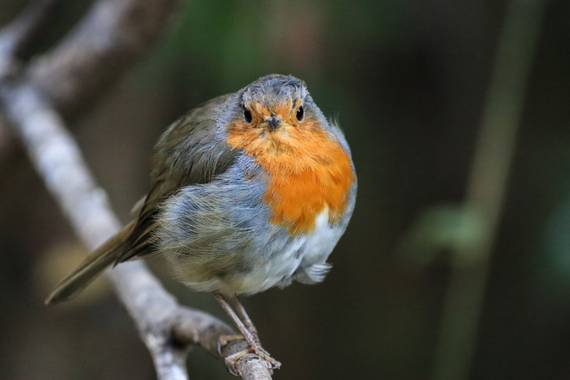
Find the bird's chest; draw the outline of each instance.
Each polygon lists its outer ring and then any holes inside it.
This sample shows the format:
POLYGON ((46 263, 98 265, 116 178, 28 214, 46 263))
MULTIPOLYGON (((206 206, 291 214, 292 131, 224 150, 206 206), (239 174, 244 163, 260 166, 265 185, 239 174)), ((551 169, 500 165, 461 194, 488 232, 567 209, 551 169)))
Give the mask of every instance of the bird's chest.
POLYGON ((286 227, 292 235, 308 234, 314 230, 318 216, 328 208, 329 223, 334 224, 341 220, 348 204, 348 196, 355 179, 352 163, 349 155, 336 138, 331 135, 315 120, 307 120, 298 127, 284 127, 273 133, 266 133, 257 128, 249 128, 239 123, 232 125, 228 133, 228 143, 231 147, 242 150, 248 156, 254 159, 267 175, 267 188, 262 201, 271 210, 270 224, 286 227))
POLYGON ((347 207, 348 197, 354 178, 351 161, 347 154, 340 147, 330 150, 321 150, 318 156, 311 155, 303 156, 283 155, 274 158, 270 165, 265 165, 268 175, 268 185, 262 201, 271 209, 270 223, 288 228, 291 235, 319 236, 326 234, 326 227, 330 224, 337 224, 342 218, 347 207), (326 226, 322 219, 326 214, 326 226))
POLYGON ((326 224, 335 223, 344 210, 348 191, 343 184, 331 178, 331 173, 325 170, 315 170, 311 169, 298 173, 273 173, 263 200, 269 207, 271 211, 270 223, 287 227, 290 233, 294 235, 304 235, 311 236, 320 234, 318 226, 324 227, 322 219, 326 214, 326 224))

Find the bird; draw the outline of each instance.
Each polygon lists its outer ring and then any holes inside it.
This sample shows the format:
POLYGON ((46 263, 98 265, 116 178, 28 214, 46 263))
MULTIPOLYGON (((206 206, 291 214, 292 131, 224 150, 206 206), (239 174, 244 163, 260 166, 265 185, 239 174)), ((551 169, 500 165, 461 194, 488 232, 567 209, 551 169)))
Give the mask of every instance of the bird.
POLYGON ((262 347, 257 330, 238 297, 256 294, 273 287, 285 287, 296 281, 307 285, 322 282, 332 266, 326 261, 346 229, 355 207, 357 184, 356 172, 347 140, 337 123, 326 118, 309 93, 306 82, 291 75, 270 74, 256 80, 235 92, 214 98, 191 110, 165 130, 154 147, 150 175, 150 191, 132 208, 133 219, 115 235, 89 255, 55 289, 46 300, 46 304, 54 304, 71 299, 107 268, 129 260, 154 256, 165 257, 175 278, 193 290, 211 293, 234 323, 247 343, 249 351, 263 356, 274 369, 281 365, 262 347))

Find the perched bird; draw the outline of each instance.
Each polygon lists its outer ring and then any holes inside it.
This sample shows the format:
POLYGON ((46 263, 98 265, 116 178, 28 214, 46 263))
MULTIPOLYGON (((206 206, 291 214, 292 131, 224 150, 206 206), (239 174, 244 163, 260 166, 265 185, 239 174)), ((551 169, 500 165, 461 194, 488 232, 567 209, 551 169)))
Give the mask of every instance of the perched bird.
POLYGON ((86 286, 108 266, 136 258, 159 254, 168 260, 176 277, 192 289, 212 293, 237 326, 252 351, 265 356, 275 366, 280 365, 262 349, 255 327, 236 297, 258 293, 275 286, 285 287, 295 280, 308 285, 321 282, 329 270, 328 258, 347 226, 355 204, 357 181, 349 147, 340 129, 326 119, 309 94, 304 82, 292 76, 272 74, 261 78, 234 93, 212 99, 175 122, 163 133, 154 149, 150 192, 133 208, 134 219, 117 234, 86 258, 73 273, 63 280, 45 302, 49 304, 67 300, 86 286))

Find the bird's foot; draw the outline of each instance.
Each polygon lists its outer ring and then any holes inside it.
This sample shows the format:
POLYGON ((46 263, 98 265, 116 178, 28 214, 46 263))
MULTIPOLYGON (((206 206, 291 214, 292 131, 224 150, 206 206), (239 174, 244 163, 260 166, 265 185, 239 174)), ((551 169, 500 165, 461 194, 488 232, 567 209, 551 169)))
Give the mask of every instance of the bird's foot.
MULTIPOLYGON (((253 342, 247 342, 249 347, 225 357, 225 363, 230 373, 235 376, 239 376, 238 363, 248 356, 252 355, 252 354, 260 358, 266 365, 268 369, 272 371, 281 367, 281 363, 272 357, 261 345, 258 341, 253 342)), ((223 358, 222 352, 222 348, 233 341, 240 340, 246 341, 242 335, 221 335, 218 341, 218 352, 223 358)))
POLYGON ((255 354, 267 364, 268 369, 272 370, 279 369, 281 366, 281 362, 280 362, 273 358, 269 352, 264 349, 261 345, 257 345, 253 347, 250 346, 250 350, 255 354))

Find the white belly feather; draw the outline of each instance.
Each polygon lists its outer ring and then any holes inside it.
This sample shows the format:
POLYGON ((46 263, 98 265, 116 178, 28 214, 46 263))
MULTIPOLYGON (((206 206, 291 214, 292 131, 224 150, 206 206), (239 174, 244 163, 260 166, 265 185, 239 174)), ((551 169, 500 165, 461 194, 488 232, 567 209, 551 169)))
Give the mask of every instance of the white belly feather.
POLYGON ((322 281, 330 268, 326 261, 342 234, 343 228, 329 223, 329 211, 326 207, 316 218, 314 229, 309 233, 299 235, 290 239, 284 244, 264 246, 263 252, 251 252, 252 256, 257 258, 248 272, 236 272, 231 275, 221 278, 215 277, 204 281, 201 277, 198 281, 187 268, 202 273, 198 267, 199 263, 193 260, 192 256, 169 255, 173 261, 174 266, 183 282, 189 286, 199 291, 219 291, 228 295, 237 294, 252 294, 261 292, 275 286, 284 287, 290 284, 294 280, 307 284, 314 284, 322 281))
POLYGON ((247 293, 255 293, 263 291, 274 286, 286 287, 294 280, 310 284, 322 281, 330 268, 326 261, 342 234, 342 230, 336 226, 331 226, 329 222, 329 211, 326 207, 316 218, 315 227, 311 233, 301 235, 289 242, 285 249, 272 255, 270 259, 262 265, 256 266, 254 270, 247 274, 242 280, 240 292, 247 293))

